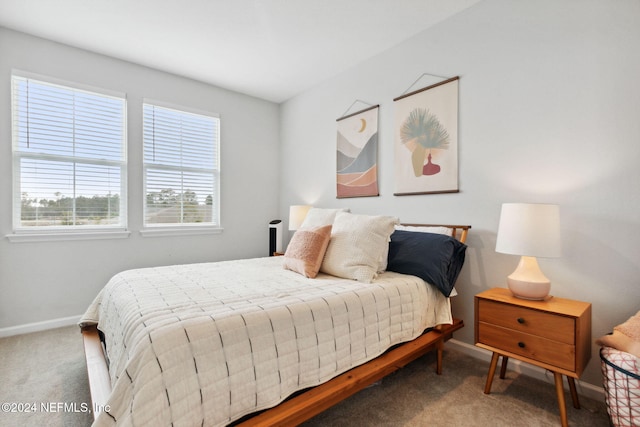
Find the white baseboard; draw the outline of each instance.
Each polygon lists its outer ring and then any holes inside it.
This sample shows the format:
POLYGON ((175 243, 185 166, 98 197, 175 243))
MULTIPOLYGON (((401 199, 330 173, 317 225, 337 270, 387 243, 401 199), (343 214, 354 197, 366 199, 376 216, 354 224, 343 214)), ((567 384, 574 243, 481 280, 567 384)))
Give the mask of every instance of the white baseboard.
POLYGON ((32 323, 4 328, 0 328, 0 338, 48 330, 77 324, 82 316, 78 315, 77 316, 73 316, 45 321, 32 323))
MULTIPOLYGON (((544 369, 522 362, 518 360, 510 359, 508 369, 549 383, 555 386, 554 377, 550 372, 544 369)), ((490 362, 492 353, 488 351, 452 338, 446 343, 453 349, 480 360, 490 362)), ((604 401, 604 388, 576 380, 576 388, 579 394, 595 400, 604 401)), ((446 358, 445 360, 445 368, 446 366, 446 358)))

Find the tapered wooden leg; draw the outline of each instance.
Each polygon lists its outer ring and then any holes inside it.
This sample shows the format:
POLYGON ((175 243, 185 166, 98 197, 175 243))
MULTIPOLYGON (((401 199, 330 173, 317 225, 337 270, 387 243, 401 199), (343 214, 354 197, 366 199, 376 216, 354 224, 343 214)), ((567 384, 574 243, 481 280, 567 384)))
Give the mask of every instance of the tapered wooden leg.
POLYGON ((580 409, 580 405, 578 396, 575 384, 574 378, 572 377, 567 376, 569 387, 570 390, 574 408, 579 409, 580 409))
POLYGON ((486 382, 485 387, 484 393, 486 394, 490 394, 492 383, 493 377, 495 373, 499 356, 499 354, 495 352, 494 352, 492 356, 491 362, 486 382))
POLYGON ((554 372, 554 377, 557 396, 561 422, 562 427, 568 427, 567 413, 565 401, 563 383, 562 374, 558 373, 559 372, 554 372))
POLYGON ((442 371, 443 355, 443 350, 444 344, 442 340, 440 340, 437 344, 436 348, 438 349, 436 350, 437 356, 437 362, 436 371, 437 375, 441 375, 442 371))
POLYGON ((503 379, 504 379, 506 375, 506 371, 508 362, 508 357, 504 356, 502 356, 502 361, 500 373, 500 378, 503 379))

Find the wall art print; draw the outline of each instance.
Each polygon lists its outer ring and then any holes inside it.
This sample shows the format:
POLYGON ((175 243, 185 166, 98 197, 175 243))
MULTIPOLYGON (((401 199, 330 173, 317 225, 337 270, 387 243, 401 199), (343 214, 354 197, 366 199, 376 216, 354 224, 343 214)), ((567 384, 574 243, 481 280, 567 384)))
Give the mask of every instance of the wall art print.
POLYGON ((394 145, 395 195, 404 195, 458 192, 458 93, 458 76, 394 99, 395 104, 394 145))
POLYGON ((337 198, 378 196, 377 162, 378 140, 378 113, 379 107, 377 105, 337 119, 337 198))

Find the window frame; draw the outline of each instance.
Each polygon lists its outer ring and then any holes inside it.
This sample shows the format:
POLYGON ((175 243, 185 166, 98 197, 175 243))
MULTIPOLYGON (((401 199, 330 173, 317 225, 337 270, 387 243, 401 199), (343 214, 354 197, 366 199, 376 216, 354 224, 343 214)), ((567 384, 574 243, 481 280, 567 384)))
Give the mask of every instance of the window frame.
POLYGON ((100 239, 119 238, 125 238, 129 236, 128 225, 128 186, 127 182, 128 166, 127 98, 125 93, 19 70, 13 69, 10 76, 11 98, 12 196, 11 202, 12 214, 12 233, 7 235, 8 239, 12 242, 100 239), (87 159, 80 156, 62 155, 49 156, 45 154, 24 152, 19 149, 19 134, 17 126, 20 119, 16 107, 18 100, 15 85, 19 84, 14 80, 32 80, 36 83, 60 87, 62 89, 75 92, 84 92, 92 95, 115 99, 122 103, 121 143, 119 148, 120 154, 120 160, 87 159), (119 223, 112 225, 84 225, 26 226, 22 225, 22 206, 16 206, 16 203, 22 203, 22 191, 21 162, 22 158, 41 159, 54 159, 69 162, 79 161, 85 164, 116 166, 120 169, 119 202, 119 223))
MULTIPOLYGON (((221 136, 221 121, 220 114, 195 108, 150 98, 143 98, 141 106, 142 136, 142 219, 142 228, 139 234, 149 237, 180 235, 220 234, 223 230, 221 223, 220 192, 221 162, 220 158, 221 136), (145 158, 145 105, 174 111, 178 113, 182 113, 207 117, 217 121, 213 150, 214 154, 214 166, 212 170, 213 182, 213 190, 212 217, 218 221, 202 223, 147 223, 147 170, 149 166, 145 158)), ((157 164, 151 166, 157 169, 157 164)))

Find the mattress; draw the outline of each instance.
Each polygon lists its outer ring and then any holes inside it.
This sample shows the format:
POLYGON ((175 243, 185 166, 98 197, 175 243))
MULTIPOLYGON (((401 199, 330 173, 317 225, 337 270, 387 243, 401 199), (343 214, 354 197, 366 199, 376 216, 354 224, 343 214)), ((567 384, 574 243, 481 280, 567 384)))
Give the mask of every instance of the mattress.
POLYGON ((115 275, 101 291, 81 319, 80 326, 97 325, 105 338, 112 389, 106 408, 95 420, 94 426, 130 425, 217 426, 226 425, 248 414, 277 405, 296 391, 320 384, 383 353, 393 345, 412 340, 434 325, 452 323, 450 301, 433 286, 414 276, 385 271, 371 284, 321 274, 313 280, 283 268, 281 256, 243 260, 170 266, 130 270, 115 275))

